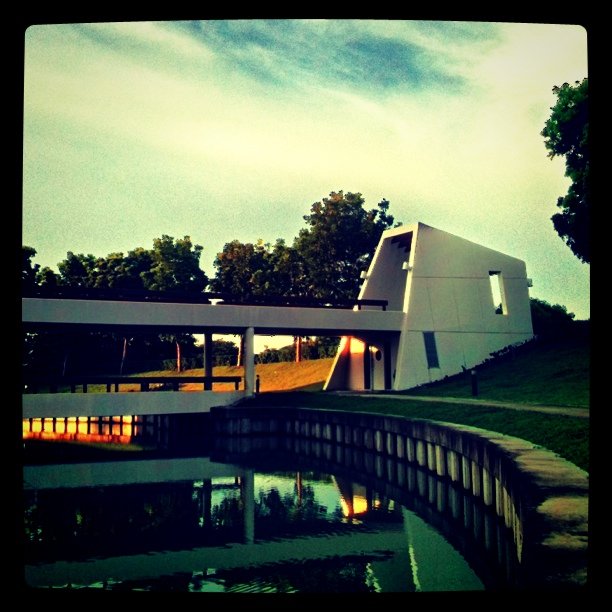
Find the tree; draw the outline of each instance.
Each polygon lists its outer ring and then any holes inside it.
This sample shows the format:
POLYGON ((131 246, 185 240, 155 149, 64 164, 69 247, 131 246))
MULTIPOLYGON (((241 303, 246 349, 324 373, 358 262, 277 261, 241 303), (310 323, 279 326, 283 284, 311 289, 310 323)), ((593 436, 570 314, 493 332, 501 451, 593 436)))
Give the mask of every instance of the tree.
POLYGON ((38 252, 35 249, 31 247, 23 245, 22 250, 21 277, 21 283, 22 291, 31 289, 37 285, 36 278, 40 268, 40 264, 32 264, 32 260, 38 252))
POLYGON ((237 357, 238 349, 236 345, 233 342, 225 340, 218 339, 213 341, 214 365, 218 366, 223 365, 230 365, 235 363, 237 357))
POLYGON ((590 174, 588 80, 584 78, 581 82, 576 80, 574 87, 567 83, 552 88, 558 99, 541 133, 545 140, 545 145, 549 152, 547 157, 565 156, 566 165, 565 175, 572 181, 566 196, 558 198, 557 205, 562 211, 551 217, 555 230, 578 258, 585 263, 590 263, 590 174))
POLYGON ((213 264, 216 269, 215 278, 211 280, 210 286, 213 291, 229 294, 236 297, 246 299, 255 296, 268 295, 273 292, 275 283, 271 282, 272 267, 269 258, 269 245, 265 244, 260 240, 256 243, 243 243, 238 240, 233 240, 224 245, 223 251, 218 254, 213 264))
POLYGON ((294 247, 303 265, 307 292, 311 297, 330 299, 351 299, 357 297, 360 283, 360 273, 367 269, 383 231, 393 226, 394 218, 388 214, 389 202, 384 199, 377 204, 377 209, 364 210, 365 201, 361 193, 330 192, 329 197, 313 204, 309 215, 303 216, 308 226, 301 230, 294 242, 294 247))
POLYGON ((552 305, 546 301, 535 298, 530 298, 530 305, 533 329, 534 333, 539 339, 547 341, 566 338, 570 335, 574 325, 574 313, 568 313, 566 307, 558 304, 552 305))
MULTIPOLYGON (((209 281, 199 265, 202 246, 193 245, 189 236, 174 240, 171 236, 164 235, 154 241, 152 250, 139 247, 131 251, 125 256, 120 252, 111 253, 105 257, 68 252, 66 258, 58 264, 59 275, 46 267, 40 270, 38 265, 31 265, 36 252, 32 247, 23 246, 22 285, 59 286, 83 288, 103 288, 144 289, 160 291, 175 290, 201 292, 209 281)), ((36 356, 45 354, 55 361, 46 365, 55 371, 76 373, 90 368, 94 371, 101 369, 108 370, 112 355, 121 362, 115 371, 125 372, 128 346, 130 351, 131 370, 144 356, 157 366, 168 359, 168 348, 173 347, 176 352, 176 367, 180 372, 182 362, 194 359, 194 336, 186 333, 167 335, 144 333, 130 337, 98 332, 84 333, 64 333, 60 342, 51 338, 43 338, 41 334, 30 334, 24 352, 24 362, 31 371, 44 369, 44 361, 36 356)))
POLYGON ((69 251, 66 258, 57 264, 60 276, 60 283, 62 286, 79 288, 92 287, 95 285, 96 265, 97 260, 93 255, 75 254, 71 251, 69 251))
MULTIPOLYGON (((179 290, 197 293, 202 292, 208 283, 208 279, 200 267, 199 262, 202 249, 201 245, 193 245, 190 236, 174 240, 172 236, 162 235, 162 237, 154 239, 153 248, 150 252, 151 265, 149 270, 144 270, 140 274, 146 289, 157 291, 179 290)), ((176 371, 181 372, 181 344, 193 344, 193 338, 191 334, 182 333, 169 335, 165 337, 168 341, 174 341, 176 349, 176 371)))
POLYGON ((162 235, 162 237, 154 239, 153 248, 150 252, 151 264, 150 269, 140 272, 146 289, 157 291, 175 290, 197 292, 202 292, 208 283, 208 279, 199 265, 200 256, 203 249, 201 245, 193 245, 190 236, 174 240, 171 236, 162 235))

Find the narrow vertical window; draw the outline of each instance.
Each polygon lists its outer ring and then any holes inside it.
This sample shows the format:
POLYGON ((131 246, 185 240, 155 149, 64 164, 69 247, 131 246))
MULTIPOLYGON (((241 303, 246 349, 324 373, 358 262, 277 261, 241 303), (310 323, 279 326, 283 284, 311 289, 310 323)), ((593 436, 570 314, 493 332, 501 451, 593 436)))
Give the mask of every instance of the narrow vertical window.
POLYGON ((434 332, 429 331, 423 332, 423 336, 425 347, 427 361, 429 369, 434 368, 440 368, 439 364, 438 355, 435 338, 434 332))
POLYGON ((496 314, 500 314, 502 315, 506 314, 506 309, 504 295, 502 275, 500 271, 489 271, 489 277, 494 310, 496 314))

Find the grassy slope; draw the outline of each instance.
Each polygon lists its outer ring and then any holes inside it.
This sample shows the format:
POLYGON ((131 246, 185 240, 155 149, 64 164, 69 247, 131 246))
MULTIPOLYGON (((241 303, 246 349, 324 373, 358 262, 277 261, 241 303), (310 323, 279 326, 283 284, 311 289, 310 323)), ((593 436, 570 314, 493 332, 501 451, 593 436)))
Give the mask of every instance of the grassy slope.
MULTIPOLYGON (((252 401, 259 404, 292 405, 404 415, 416 418, 425 418, 471 425, 521 438, 550 449, 584 469, 589 469, 589 423, 587 419, 479 406, 410 401, 410 394, 446 397, 471 397, 471 385, 468 377, 463 375, 403 393, 396 399, 347 397, 315 392, 321 390, 333 360, 325 359, 293 363, 258 364, 255 371, 260 377, 262 393, 252 401)), ((551 346, 532 346, 519 351, 514 357, 478 367, 479 398, 529 404, 589 407, 589 387, 590 347, 587 341, 551 346)), ((231 366, 214 367, 214 375, 243 375, 243 368, 231 366)), ((175 376, 175 372, 146 372, 146 375, 175 376)), ((233 389, 232 385, 217 384, 214 389, 220 391, 233 389)), ((203 375, 203 369, 184 371, 184 375, 203 375)), ((184 385, 184 390, 201 390, 201 385, 184 385)))
MULTIPOLYGON (((478 397, 482 399, 556 406, 589 407, 590 373, 590 346, 585 340, 567 343, 538 346, 527 346, 519 350, 514 357, 507 357, 502 360, 477 367, 478 397)), ((405 393, 409 395, 421 395, 449 397, 471 397, 471 382, 468 374, 414 389, 405 393)))
MULTIPOLYGON (((471 425, 524 439, 549 449, 584 469, 589 470, 589 420, 566 416, 508 410, 501 408, 429 402, 409 401, 410 394, 446 397, 471 397, 471 383, 467 376, 463 375, 403 393, 397 398, 345 397, 322 393, 265 393, 252 401, 259 404, 291 405, 403 415, 471 425)), ((590 365, 590 346, 587 340, 554 345, 526 347, 511 357, 478 367, 479 398, 527 404, 589 407, 590 365)), ((299 377, 295 376, 294 385, 299 388, 299 377)), ((301 364, 285 364, 290 368, 301 364)), ((265 373, 271 376, 274 370, 269 370, 265 373)), ((271 379, 268 388, 275 387, 271 379)))
POLYGON ((252 405, 262 405, 295 406, 397 415, 469 425, 520 438, 549 449, 585 470, 589 470, 589 420, 575 417, 546 414, 530 411, 519 411, 500 408, 432 402, 424 402, 403 397, 396 398, 343 396, 321 393, 291 392, 263 393, 248 402, 252 405))

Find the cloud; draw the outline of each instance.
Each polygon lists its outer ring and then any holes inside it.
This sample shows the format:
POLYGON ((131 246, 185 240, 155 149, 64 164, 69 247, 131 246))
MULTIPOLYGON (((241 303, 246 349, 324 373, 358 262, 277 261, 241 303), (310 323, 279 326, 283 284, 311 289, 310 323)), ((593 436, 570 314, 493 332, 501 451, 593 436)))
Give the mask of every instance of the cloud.
POLYGON ((554 102, 552 86, 587 76, 586 35, 581 27, 560 25, 348 20, 211 21, 32 26, 26 33, 24 151, 24 236, 52 266, 69 250, 103 253, 149 245, 156 235, 190 235, 205 247, 201 263, 210 274, 213 255, 229 240, 294 238, 311 203, 334 190, 361 191, 370 207, 386 196, 397 219, 409 222, 420 220, 527 260, 540 277, 551 274, 539 262, 549 262, 549 252, 559 253, 555 275, 577 274, 583 289, 589 275, 574 269, 571 254, 554 233, 549 220, 557 197, 568 189, 561 161, 547 159, 540 132, 554 102), (71 219, 80 218, 88 231, 72 232, 71 219))

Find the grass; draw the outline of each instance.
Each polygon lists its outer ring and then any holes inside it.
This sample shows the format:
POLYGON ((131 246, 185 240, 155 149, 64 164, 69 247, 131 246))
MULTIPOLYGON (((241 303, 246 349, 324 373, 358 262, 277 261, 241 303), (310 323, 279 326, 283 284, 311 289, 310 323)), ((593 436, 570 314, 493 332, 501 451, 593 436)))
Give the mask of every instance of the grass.
MULTIPOLYGON (((478 397, 484 399, 530 404, 589 408, 590 387, 590 347, 586 341, 570 341, 572 342, 543 345, 527 345, 519 349, 511 356, 477 367, 478 397)), ((469 372, 458 376, 403 392, 403 394, 466 398, 471 396, 471 381, 469 372)))
MULTIPOLYGON (((343 396, 325 393, 285 392, 279 385, 277 393, 265 393, 267 389, 262 387, 263 394, 249 401, 259 405, 302 406, 314 408, 361 411, 429 419, 473 426, 520 438, 550 450, 585 470, 589 471, 589 419, 468 404, 451 404, 442 402, 410 400, 410 396, 473 398, 469 375, 463 374, 407 391, 397 392, 397 398, 343 396)), ((525 405, 574 407, 589 408, 590 388, 590 344, 588 338, 579 338, 564 342, 545 344, 528 344, 504 358, 492 361, 477 368, 479 400, 502 401, 525 405)), ((293 379, 299 387, 297 374, 293 379)), ((271 379, 268 387, 275 387, 271 379)), ((300 364, 286 364, 290 367, 300 364)))
MULTIPOLYGON (((397 392, 397 398, 343 396, 320 392, 334 360, 330 358, 297 363, 287 362, 256 365, 256 373, 260 378, 260 395, 249 401, 256 405, 300 406, 341 410, 362 411, 429 419, 473 426, 520 438, 549 449, 585 470, 589 470, 589 420, 576 417, 465 404, 410 400, 411 395, 439 397, 471 398, 471 383, 468 375, 464 374, 408 391, 397 392)), ((554 344, 526 345, 509 356, 478 367, 478 399, 483 400, 503 401, 522 404, 589 408, 590 374, 590 345, 587 338, 554 344)), ((234 366, 214 367, 213 374, 219 376, 244 376, 243 368, 234 366)), ((153 376, 176 376, 173 371, 158 371, 139 374, 153 376)), ((188 383, 181 386, 184 391, 201 390, 202 385, 188 383)), ((214 389, 218 391, 233 390, 233 384, 215 384, 214 389)), ((203 376, 203 369, 183 371, 184 375, 203 376)), ((103 387, 92 386, 91 391, 106 391, 103 387)), ((139 385, 134 385, 134 391, 139 390, 139 385)))
MULTIPOLYGON (((321 391, 332 364, 334 358, 328 358, 317 360, 307 360, 299 363, 287 362, 263 364, 256 364, 255 373, 260 376, 260 392, 291 390, 298 390, 321 391)), ((185 370, 180 373, 169 370, 150 371, 133 374, 132 376, 165 377, 186 376, 204 376, 203 368, 185 370)), ((215 366, 213 370, 213 376, 244 376, 244 368, 240 366, 215 366)), ((202 391, 202 383, 185 383, 181 385, 181 391, 202 391)), ((214 391, 229 391, 234 390, 234 383, 214 383, 214 391)), ((140 392, 140 384, 122 384, 120 388, 122 392, 140 392)), ((106 385, 93 384, 88 386, 88 393, 99 393, 106 392, 106 385)), ((68 393, 71 389, 67 386, 59 386, 59 392, 68 393)), ((75 392, 82 392, 80 385, 75 392)))
POLYGON ((526 410, 520 411, 481 406, 454 404, 442 402, 422 402, 404 397, 395 398, 344 396, 322 393, 292 392, 263 393, 247 401, 248 405, 273 406, 293 406, 395 415, 469 425, 523 439, 550 450, 585 470, 589 471, 589 420, 576 417, 546 414, 526 410))

